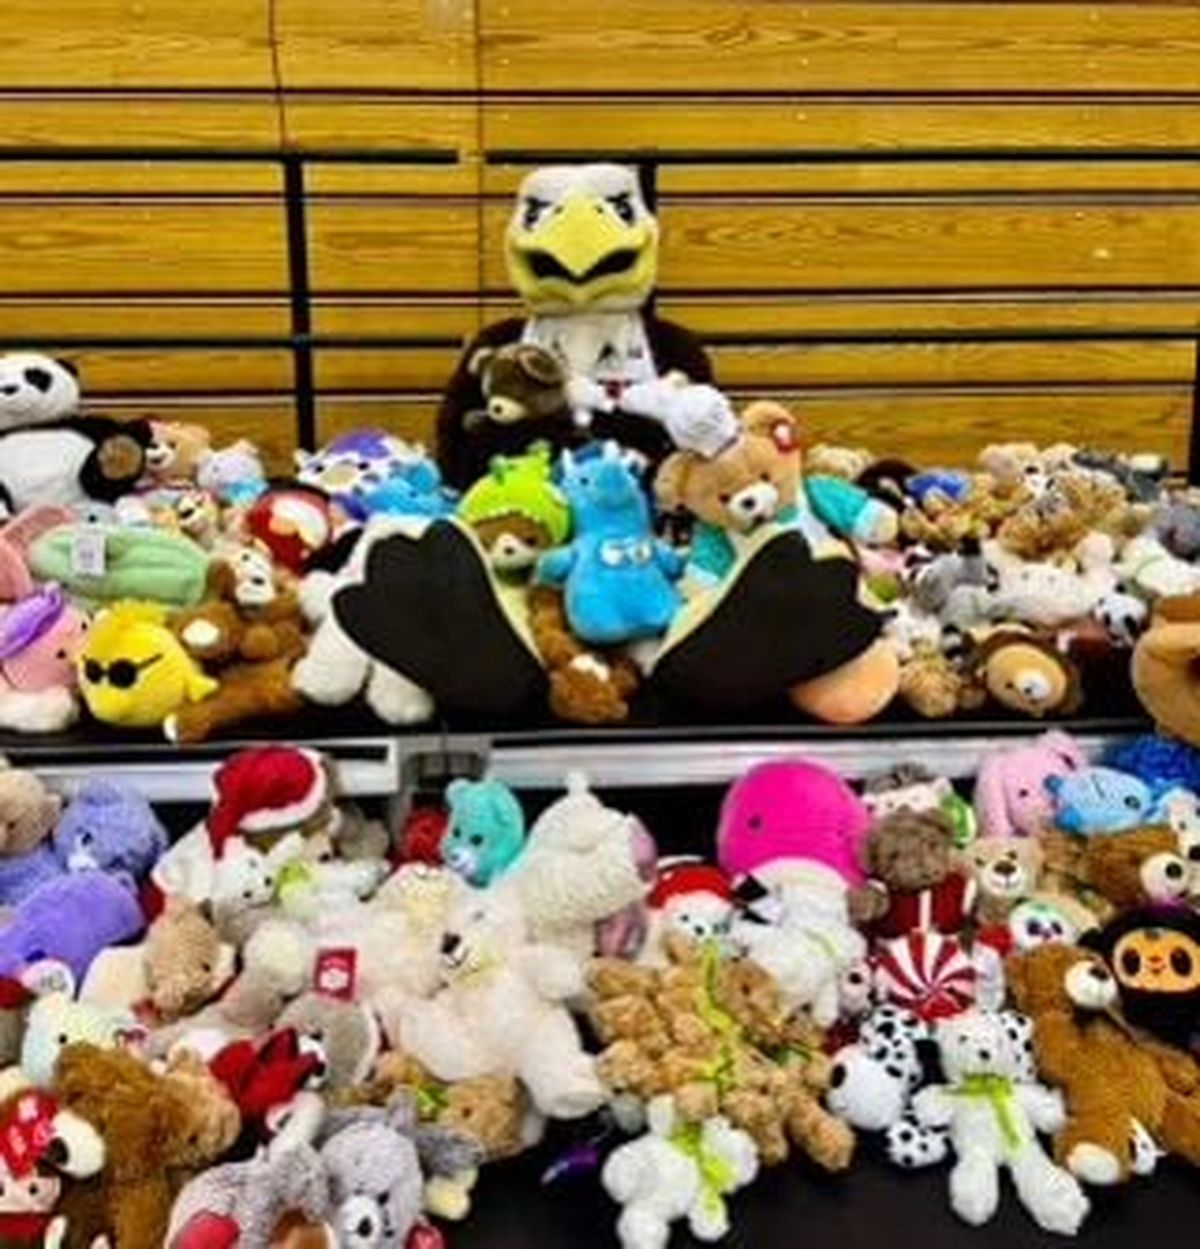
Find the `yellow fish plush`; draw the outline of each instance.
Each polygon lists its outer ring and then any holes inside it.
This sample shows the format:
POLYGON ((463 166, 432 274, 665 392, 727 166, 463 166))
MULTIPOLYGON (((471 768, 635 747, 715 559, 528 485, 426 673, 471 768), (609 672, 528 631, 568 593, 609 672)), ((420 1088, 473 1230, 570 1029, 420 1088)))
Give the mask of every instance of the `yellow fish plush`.
POLYGON ((203 673, 166 625, 167 610, 159 605, 139 602, 120 602, 97 615, 77 662, 80 691, 90 712, 98 721, 133 728, 156 728, 185 703, 199 701, 218 689, 217 682, 203 673))

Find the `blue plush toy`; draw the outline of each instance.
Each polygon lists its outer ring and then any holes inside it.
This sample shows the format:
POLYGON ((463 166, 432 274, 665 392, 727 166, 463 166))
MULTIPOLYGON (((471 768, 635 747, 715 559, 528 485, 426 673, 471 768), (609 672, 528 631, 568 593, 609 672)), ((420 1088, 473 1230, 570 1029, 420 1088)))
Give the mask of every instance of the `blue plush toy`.
POLYGON ((431 459, 423 457, 400 466, 380 484, 364 491, 359 500, 359 519, 381 514, 404 517, 424 517, 435 519, 451 515, 457 507, 458 499, 456 494, 443 486, 440 472, 431 459))
POLYGON ((60 819, 50 842, 62 870, 70 872, 96 870, 125 879, 134 886, 143 879, 168 847, 168 836, 150 804, 140 792, 127 784, 101 779, 91 779, 82 784, 60 819))
POLYGON ((623 461, 616 443, 606 443, 600 456, 578 461, 565 451, 560 485, 571 508, 575 537, 571 543, 543 554, 536 568, 537 582, 563 586, 565 611, 571 627, 580 639, 590 644, 611 645, 659 635, 667 630, 681 603, 674 582, 682 575, 683 561, 677 553, 653 535, 649 504, 633 471, 623 461))
POLYGON ((474 887, 484 887, 490 884, 516 860, 524 845, 526 833, 525 817, 520 802, 508 787, 497 781, 454 780, 448 787, 446 793, 450 817, 447 832, 441 843, 441 853, 444 863, 474 887))
POLYGON ((1061 777, 1047 777, 1045 784, 1055 803, 1054 823, 1062 830, 1080 835, 1106 834, 1128 830, 1153 821, 1157 812, 1159 793, 1137 777, 1108 767, 1096 766, 1061 777))

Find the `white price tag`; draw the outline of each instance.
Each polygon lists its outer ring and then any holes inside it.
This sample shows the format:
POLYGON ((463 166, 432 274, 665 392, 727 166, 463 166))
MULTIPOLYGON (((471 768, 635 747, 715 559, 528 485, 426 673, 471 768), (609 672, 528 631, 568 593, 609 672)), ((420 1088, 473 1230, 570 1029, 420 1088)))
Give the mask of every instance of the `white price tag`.
POLYGON ((78 576, 99 578, 104 575, 106 568, 106 542, 104 533, 88 526, 80 526, 74 536, 72 542, 71 560, 73 573, 78 576))

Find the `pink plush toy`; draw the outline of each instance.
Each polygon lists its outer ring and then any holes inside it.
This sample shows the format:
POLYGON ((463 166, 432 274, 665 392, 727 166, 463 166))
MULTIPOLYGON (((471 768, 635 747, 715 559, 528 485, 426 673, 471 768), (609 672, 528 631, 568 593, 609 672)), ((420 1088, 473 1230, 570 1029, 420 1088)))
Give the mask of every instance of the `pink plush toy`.
POLYGON ((861 800, 838 775, 819 765, 798 759, 758 765, 731 787, 722 806, 717 837, 718 862, 724 871, 736 880, 783 860, 813 860, 837 872, 851 887, 865 883, 859 851, 871 818, 861 800))
POLYGON ((58 586, 49 586, 26 596, 0 614, 0 728, 32 733, 60 731, 76 721, 79 709, 75 688, 75 659, 89 628, 86 615, 67 602, 58 586))
POLYGON ((975 793, 975 805, 980 837, 1035 836, 1051 823, 1053 804, 1045 782, 1050 778, 1066 776, 1086 766, 1087 760, 1078 745, 1066 733, 1051 731, 1040 736, 1033 745, 997 751, 985 758, 979 772, 975 793))

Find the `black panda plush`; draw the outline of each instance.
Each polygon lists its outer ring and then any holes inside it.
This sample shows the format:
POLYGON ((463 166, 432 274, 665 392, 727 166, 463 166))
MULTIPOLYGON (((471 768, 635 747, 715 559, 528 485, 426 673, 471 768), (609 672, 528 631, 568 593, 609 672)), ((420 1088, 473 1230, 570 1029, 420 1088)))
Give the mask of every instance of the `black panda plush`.
POLYGON ((79 405, 80 393, 76 370, 70 362, 33 352, 18 352, 0 355, 0 431, 60 421, 76 415, 79 405))

